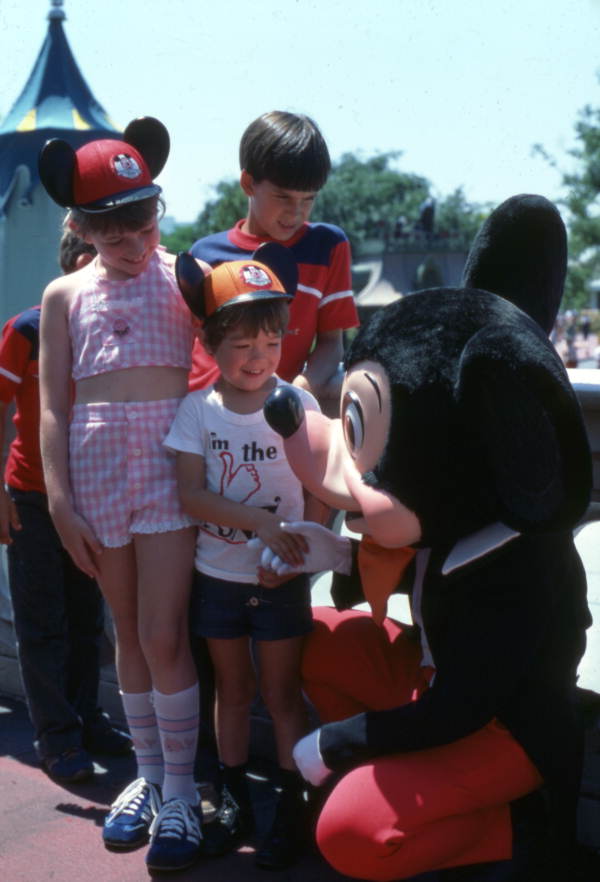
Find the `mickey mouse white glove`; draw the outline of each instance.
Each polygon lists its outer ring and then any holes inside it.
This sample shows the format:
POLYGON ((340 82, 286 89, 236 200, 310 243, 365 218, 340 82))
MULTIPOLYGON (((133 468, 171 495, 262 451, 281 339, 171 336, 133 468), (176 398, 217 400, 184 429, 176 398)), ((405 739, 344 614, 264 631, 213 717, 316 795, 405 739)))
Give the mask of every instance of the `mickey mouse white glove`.
POLYGON ((351 544, 349 538, 341 536, 316 522, 308 521, 298 521, 281 523, 281 529, 286 532, 299 534, 305 537, 310 550, 304 556, 304 564, 297 566, 292 566, 286 563, 278 556, 256 536, 247 542, 248 548, 262 550, 260 565, 264 568, 272 570, 280 576, 300 572, 315 573, 328 570, 349 575, 351 571, 351 544))
POLYGON ((321 730, 317 729, 297 742, 293 750, 293 757, 296 764, 303 777, 309 782, 315 786, 321 786, 333 772, 324 763, 320 750, 319 743, 321 730))

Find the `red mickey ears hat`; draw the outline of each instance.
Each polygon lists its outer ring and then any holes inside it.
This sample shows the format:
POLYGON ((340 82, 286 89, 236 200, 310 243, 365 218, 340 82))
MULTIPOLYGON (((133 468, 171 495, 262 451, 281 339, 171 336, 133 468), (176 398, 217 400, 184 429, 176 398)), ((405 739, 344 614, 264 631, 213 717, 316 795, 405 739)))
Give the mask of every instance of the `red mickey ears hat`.
POLYGON ((235 304, 259 300, 292 299, 296 291, 298 276, 297 264, 290 250, 279 243, 272 242, 261 245, 248 259, 222 263, 205 277, 197 261, 188 253, 179 253, 176 260, 175 269, 178 286, 191 312, 200 319, 204 319, 223 309, 235 304))
POLYGON ((51 198, 61 206, 76 207, 85 212, 94 213, 107 212, 121 205, 142 200, 160 194, 161 188, 152 181, 163 168, 169 153, 170 141, 167 130, 161 122, 151 117, 142 117, 131 122, 124 131, 123 140, 101 139, 89 142, 76 151, 66 142, 60 139, 52 139, 46 142, 40 153, 38 164, 41 181, 51 198))

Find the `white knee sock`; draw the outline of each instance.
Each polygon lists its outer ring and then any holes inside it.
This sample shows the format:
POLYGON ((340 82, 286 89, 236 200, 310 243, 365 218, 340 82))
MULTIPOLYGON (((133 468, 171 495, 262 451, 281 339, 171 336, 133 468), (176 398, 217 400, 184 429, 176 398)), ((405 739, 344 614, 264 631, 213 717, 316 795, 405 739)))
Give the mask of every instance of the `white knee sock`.
POLYGON ((163 757, 158 728, 151 692, 139 693, 127 693, 121 692, 122 701, 130 732, 133 740, 138 770, 138 777, 143 777, 155 784, 162 785, 164 772, 163 757))
POLYGON ((199 800, 193 773, 198 735, 199 713, 199 686, 196 682, 193 686, 173 694, 160 693, 155 689, 153 693, 155 709, 164 760, 163 801, 177 796, 195 805, 199 800))

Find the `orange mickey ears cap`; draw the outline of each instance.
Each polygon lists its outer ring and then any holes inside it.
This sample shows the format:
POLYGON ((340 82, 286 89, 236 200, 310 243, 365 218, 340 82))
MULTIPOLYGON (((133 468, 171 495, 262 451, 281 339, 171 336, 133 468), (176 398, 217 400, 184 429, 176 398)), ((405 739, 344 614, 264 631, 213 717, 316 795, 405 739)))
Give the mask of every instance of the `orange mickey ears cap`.
POLYGON ((222 309, 235 304, 260 300, 284 299, 289 300, 294 296, 297 285, 297 264, 289 249, 277 243, 266 243, 258 248, 248 259, 224 262, 205 277, 197 262, 190 254, 181 253, 177 256, 175 270, 179 287, 192 313, 202 320, 222 309))

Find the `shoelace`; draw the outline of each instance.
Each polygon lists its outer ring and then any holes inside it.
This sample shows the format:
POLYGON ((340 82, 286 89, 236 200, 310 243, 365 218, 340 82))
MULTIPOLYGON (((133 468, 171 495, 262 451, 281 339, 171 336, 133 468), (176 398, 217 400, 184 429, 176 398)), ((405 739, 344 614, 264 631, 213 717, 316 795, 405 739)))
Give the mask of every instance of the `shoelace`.
POLYGON ((144 807, 143 814, 146 815, 150 812, 154 814, 158 813, 160 807, 154 787, 142 777, 135 780, 120 794, 111 806, 111 820, 122 814, 134 815, 139 811, 147 794, 149 796, 148 805, 144 807))
POLYGON ((163 804, 159 813, 154 820, 151 829, 152 837, 182 839, 185 833, 185 838, 197 844, 202 839, 202 835, 199 822, 189 803, 181 799, 172 799, 163 804))

